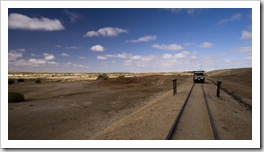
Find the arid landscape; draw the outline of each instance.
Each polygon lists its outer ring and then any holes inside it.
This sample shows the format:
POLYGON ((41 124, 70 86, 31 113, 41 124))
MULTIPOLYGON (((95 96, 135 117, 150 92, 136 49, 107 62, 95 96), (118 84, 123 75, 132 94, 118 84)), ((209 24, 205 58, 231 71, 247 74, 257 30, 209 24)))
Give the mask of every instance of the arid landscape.
MULTIPOLYGON (((66 139, 73 140, 117 140, 121 139, 132 140, 164 140, 180 109, 193 83, 192 78, 192 73, 188 72, 162 73, 106 73, 110 77, 106 79, 97 80, 99 73, 14 73, 9 73, 9 80, 14 80, 14 83, 8 85, 8 92, 18 92, 24 95, 26 101, 20 102, 9 102, 8 109, 8 140, 62 140, 66 139), (177 94, 173 96, 172 87, 172 80, 177 79, 177 94), (23 82, 19 82, 18 79, 23 79, 23 82), (41 81, 36 84, 36 80, 41 81)), ((243 69, 230 69, 211 71, 206 72, 206 80, 204 84, 205 92, 208 98, 208 102, 220 140, 252 140, 252 68, 245 68, 243 69), (220 98, 216 98, 216 81, 222 81, 222 88, 220 98)), ((201 139, 193 135, 184 136, 178 131, 179 135, 177 139, 201 139)), ((199 122, 192 121, 186 126, 199 125, 199 122)), ((198 104, 194 109, 201 109, 198 104)), ((190 111, 190 115, 195 111, 190 111)))

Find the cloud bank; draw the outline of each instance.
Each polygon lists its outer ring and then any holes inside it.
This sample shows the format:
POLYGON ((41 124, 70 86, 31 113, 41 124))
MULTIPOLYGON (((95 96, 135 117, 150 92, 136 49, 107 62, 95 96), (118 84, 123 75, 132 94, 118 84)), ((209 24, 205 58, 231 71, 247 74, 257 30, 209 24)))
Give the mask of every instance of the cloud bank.
POLYGON ((54 31, 63 30, 65 29, 61 23, 58 19, 51 19, 43 17, 39 18, 31 18, 27 16, 21 14, 15 13, 11 13, 8 18, 8 25, 9 29, 17 29, 26 30, 37 31, 35 30, 44 31, 54 31))

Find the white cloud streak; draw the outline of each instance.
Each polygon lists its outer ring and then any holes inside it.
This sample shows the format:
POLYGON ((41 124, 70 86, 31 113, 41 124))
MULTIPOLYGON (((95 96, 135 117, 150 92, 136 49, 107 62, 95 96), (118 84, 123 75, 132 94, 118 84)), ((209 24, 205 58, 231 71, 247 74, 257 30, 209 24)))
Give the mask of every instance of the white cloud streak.
POLYGON ((61 23, 58 19, 51 19, 43 17, 39 18, 31 18, 25 15, 20 14, 16 13, 11 13, 8 18, 8 25, 9 29, 16 29, 29 30, 36 31, 34 30, 47 31, 52 31, 63 30, 65 29, 61 23))
POLYGON ((187 58, 190 53, 191 52, 185 51, 180 53, 174 54, 163 54, 162 57, 164 59, 178 59, 187 58))
POLYGON ((166 8, 166 10, 168 10, 172 13, 178 13, 185 12, 189 15, 193 15, 197 13, 199 13, 205 10, 206 10, 208 9, 200 8, 166 8))
POLYGON ((245 47, 241 47, 237 49, 237 52, 252 52, 252 47, 251 46, 247 46, 245 47))
POLYGON ((214 46, 214 44, 210 42, 204 42, 200 44, 200 47, 203 48, 213 48, 214 46))
POLYGON ((68 15, 69 19, 70 17, 71 22, 75 22, 78 18, 79 19, 83 17, 79 14, 74 12, 72 12, 67 9, 66 8, 63 12, 67 15, 68 15))
POLYGON ((89 31, 83 36, 86 37, 97 37, 101 36, 106 37, 115 37, 119 35, 120 34, 124 33, 128 33, 128 31, 124 29, 115 27, 106 27, 102 28, 98 29, 100 30, 94 31, 89 31))
POLYGON ((93 46, 89 49, 95 52, 104 52, 104 50, 105 50, 103 46, 99 45, 95 45, 93 46))
POLYGON ((70 67, 81 68, 85 68, 86 69, 90 67, 88 66, 83 65, 70 62, 66 62, 68 63, 63 63, 62 67, 63 66, 66 67, 70 67))
POLYGON ((66 53, 61 53, 61 56, 65 57, 69 57, 70 55, 66 53))
POLYGON ((214 25, 216 26, 220 26, 228 23, 233 21, 240 20, 242 16, 242 14, 238 13, 233 15, 229 18, 225 18, 219 21, 214 25))
POLYGON ((131 54, 124 53, 120 53, 118 54, 111 54, 101 55, 97 56, 97 59, 101 60, 105 60, 111 58, 128 59, 131 59, 136 60, 141 58, 142 57, 138 55, 134 56, 131 54))
POLYGON ((153 44, 152 47, 155 48, 163 50, 181 50, 184 48, 180 45, 176 44, 153 44))
POLYGON ((65 47, 65 49, 71 50, 75 50, 80 48, 76 46, 68 46, 70 47, 65 47))
POLYGON ((252 33, 248 31, 242 31, 242 34, 240 38, 243 40, 247 40, 252 38, 252 33))
POLYGON ((62 48, 62 46, 58 44, 53 47, 62 48))
POLYGON ((147 42, 152 40, 156 40, 157 38, 157 36, 153 35, 147 35, 142 37, 141 37, 135 40, 127 40, 126 42, 136 43, 141 42, 147 42))

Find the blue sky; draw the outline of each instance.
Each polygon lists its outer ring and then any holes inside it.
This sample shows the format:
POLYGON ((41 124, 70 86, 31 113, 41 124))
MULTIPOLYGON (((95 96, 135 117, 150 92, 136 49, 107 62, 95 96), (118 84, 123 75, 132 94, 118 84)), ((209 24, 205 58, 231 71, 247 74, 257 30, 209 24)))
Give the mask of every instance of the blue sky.
POLYGON ((100 8, 96 9, 50 9, 8 9, 8 71, 38 72, 167 72, 197 70, 210 70, 228 68, 252 67, 252 26, 251 9, 234 8, 230 9, 219 8, 213 9, 209 8, 203 9, 142 9, 138 8, 128 9, 104 9, 100 8))

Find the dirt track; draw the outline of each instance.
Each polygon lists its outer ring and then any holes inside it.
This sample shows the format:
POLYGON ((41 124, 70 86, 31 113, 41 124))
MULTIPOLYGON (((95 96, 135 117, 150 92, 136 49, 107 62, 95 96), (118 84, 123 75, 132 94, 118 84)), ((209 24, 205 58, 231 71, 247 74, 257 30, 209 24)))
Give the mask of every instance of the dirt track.
MULTIPOLYGON (((19 103, 9 103, 8 128, 8 132, 9 140, 16 139, 81 139, 159 139, 161 140, 165 138, 192 84, 191 77, 185 76, 149 76, 145 77, 139 77, 120 79, 111 79, 104 81, 55 82, 37 84, 29 81, 19 84, 9 86, 9 90, 22 92, 28 101, 19 103), (178 93, 172 97, 172 79, 178 78, 178 93)), ((219 135, 220 139, 251 139, 251 135, 252 129, 251 124, 252 118, 251 113, 225 93, 222 94, 221 99, 216 99, 215 94, 215 86, 209 82, 205 86, 205 90, 209 97, 209 106, 212 107, 212 112, 219 135)))

